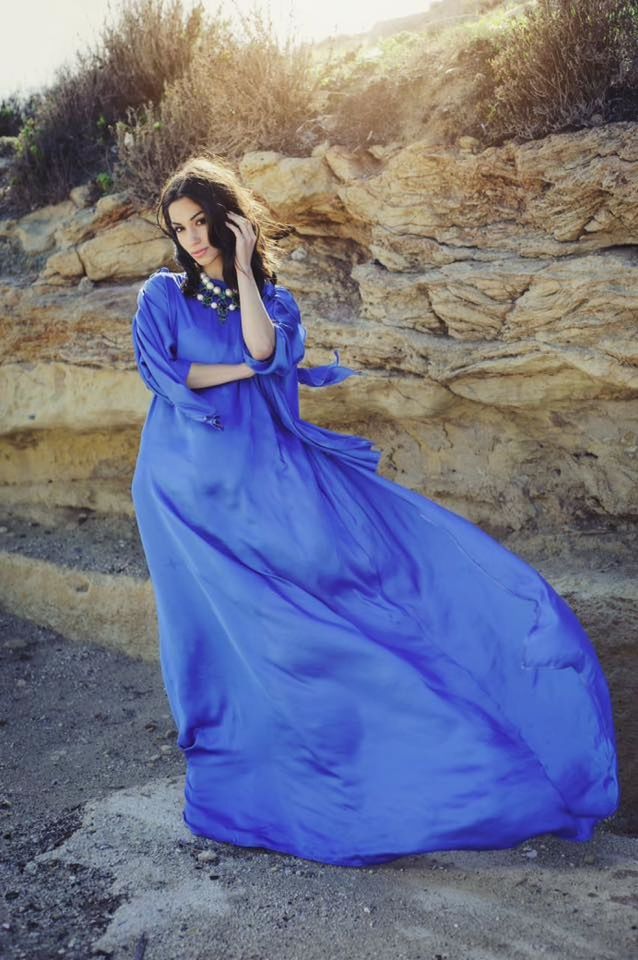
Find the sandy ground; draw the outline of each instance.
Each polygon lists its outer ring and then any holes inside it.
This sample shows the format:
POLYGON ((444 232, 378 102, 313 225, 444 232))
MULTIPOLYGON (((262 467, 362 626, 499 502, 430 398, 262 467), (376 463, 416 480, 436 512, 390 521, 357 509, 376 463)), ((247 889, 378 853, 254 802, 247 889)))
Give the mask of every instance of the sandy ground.
POLYGON ((157 665, 147 664, 95 646, 82 646, 5 613, 0 616, 0 758, 2 777, 0 800, 4 854, 0 872, 0 955, 35 960, 100 956, 141 960, 269 960, 347 958, 385 960, 486 960, 548 957, 563 960, 630 960, 638 955, 638 838, 612 833, 612 820, 601 823, 593 841, 580 845, 545 835, 507 851, 453 851, 409 857, 366 869, 332 867, 256 848, 238 848, 192 836, 181 817, 184 767, 157 665))

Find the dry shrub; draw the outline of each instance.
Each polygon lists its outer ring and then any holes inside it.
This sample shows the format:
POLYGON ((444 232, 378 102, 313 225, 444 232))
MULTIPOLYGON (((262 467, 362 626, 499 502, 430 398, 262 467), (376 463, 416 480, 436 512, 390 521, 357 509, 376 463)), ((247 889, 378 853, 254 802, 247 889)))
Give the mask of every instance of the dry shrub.
POLYGON ((167 83, 182 75, 189 67, 194 51, 204 31, 205 12, 201 3, 196 4, 189 12, 185 11, 182 0, 130 0, 122 4, 118 18, 111 24, 107 20, 101 30, 99 45, 91 59, 107 74, 113 114, 119 118, 124 117, 129 107, 148 102, 156 103, 160 101, 167 83))
POLYGON ((617 92, 635 73, 638 57, 638 4, 633 0, 539 0, 538 4, 526 12, 503 37, 503 46, 491 61, 494 84, 494 100, 486 114, 486 127, 491 141, 499 141, 512 136, 534 139, 562 129, 587 126, 610 118, 611 105, 617 92))
POLYGON ((60 201, 66 197, 71 186, 80 181, 95 168, 100 168, 106 163, 107 145, 104 141, 104 131, 98 127, 101 101, 102 77, 95 67, 85 65, 74 70, 67 68, 59 70, 55 83, 42 97, 33 117, 28 119, 18 136, 15 155, 11 168, 11 200, 20 210, 60 201))
POLYGON ((202 31, 203 9, 199 4, 186 13, 181 0, 125 0, 114 23, 103 27, 96 49, 77 55, 75 63, 59 71, 54 82, 42 95, 32 117, 27 120, 20 133, 11 173, 11 202, 18 211, 64 199, 71 187, 100 173, 110 174, 114 158, 114 123, 131 107, 147 101, 155 102, 161 98, 166 84, 174 80, 190 63, 193 49, 202 31))
POLYGON ((184 74, 168 85, 160 103, 129 111, 126 123, 117 124, 118 161, 116 173, 118 186, 125 186, 143 202, 156 197, 165 178, 187 157, 197 152, 223 156, 231 161, 254 149, 274 150, 292 154, 309 147, 303 136, 318 80, 312 65, 310 52, 289 38, 282 45, 276 39, 269 16, 255 8, 243 18, 244 36, 238 39, 224 20, 215 20, 208 29, 184 74))
POLYGON ((454 143, 460 135, 470 135, 487 142, 499 139, 491 131, 489 118, 494 105, 496 84, 492 63, 494 58, 502 48, 502 38, 503 30, 494 30, 489 33, 472 35, 458 46, 451 61, 446 61, 451 68, 459 68, 466 83, 463 96, 446 105, 445 122, 440 123, 440 128, 446 144, 454 143))
POLYGON ((371 81, 366 88, 349 92, 339 98, 330 130, 332 139, 351 149, 372 144, 385 143, 398 136, 401 126, 402 102, 405 86, 398 77, 380 76, 371 81))
POLYGON ((325 89, 324 102, 327 127, 331 141, 345 146, 350 149, 377 143, 385 143, 397 137, 401 126, 402 100, 408 93, 411 80, 408 71, 383 66, 379 68, 375 62, 353 55, 340 62, 325 64, 322 84, 325 89))

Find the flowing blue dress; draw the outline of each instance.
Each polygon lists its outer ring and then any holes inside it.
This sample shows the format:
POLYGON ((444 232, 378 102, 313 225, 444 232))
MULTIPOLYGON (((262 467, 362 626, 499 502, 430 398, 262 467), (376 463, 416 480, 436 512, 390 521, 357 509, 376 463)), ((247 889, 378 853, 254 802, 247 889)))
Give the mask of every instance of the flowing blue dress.
POLYGON ((130 491, 157 604, 161 671, 186 763, 183 818, 191 833, 238 845, 271 849, 319 862, 357 867, 426 851, 510 847, 545 832, 575 841, 588 841, 598 821, 616 812, 619 794, 614 724, 608 685, 591 641, 573 611, 541 574, 470 521, 377 473, 381 453, 365 438, 328 430, 299 418, 299 382, 322 388, 356 373, 337 361, 324 367, 302 368, 306 334, 296 299, 284 285, 266 283, 261 296, 276 329, 276 349, 268 361, 253 359, 243 338, 239 309, 220 322, 215 310, 181 293, 184 276, 163 268, 142 286, 132 330, 137 367, 152 393, 130 491), (198 390, 185 386, 190 363, 249 363, 256 376, 198 390))

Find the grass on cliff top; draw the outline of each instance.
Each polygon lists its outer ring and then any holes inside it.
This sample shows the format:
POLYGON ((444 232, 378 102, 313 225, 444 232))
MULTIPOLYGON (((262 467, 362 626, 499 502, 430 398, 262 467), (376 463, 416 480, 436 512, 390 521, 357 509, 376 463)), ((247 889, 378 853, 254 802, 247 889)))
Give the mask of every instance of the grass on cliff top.
POLYGON ((92 178, 103 191, 126 188, 143 202, 153 201, 165 176, 190 153, 206 150, 236 162, 247 150, 275 150, 293 156, 306 156, 325 139, 355 150, 391 142, 407 143, 420 139, 447 146, 466 133, 487 145, 638 116, 638 3, 634 0, 441 0, 397 33, 389 22, 369 34, 304 46, 291 34, 284 43, 276 38, 269 15, 256 5, 236 29, 223 17, 223 5, 209 15, 201 4, 186 8, 182 0, 124 0, 104 26, 93 49, 78 55, 74 64, 61 70, 53 84, 27 104, 10 97, 0 107, 0 120, 10 133, 18 129, 8 185, 0 199, 6 211, 19 212, 66 197, 70 188, 92 178))

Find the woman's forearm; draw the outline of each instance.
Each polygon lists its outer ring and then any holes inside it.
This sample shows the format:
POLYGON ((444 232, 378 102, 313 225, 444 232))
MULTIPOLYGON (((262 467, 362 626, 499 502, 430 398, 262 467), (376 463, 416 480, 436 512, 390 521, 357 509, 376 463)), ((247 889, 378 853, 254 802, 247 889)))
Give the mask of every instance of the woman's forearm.
POLYGON ((276 344, 276 330, 263 302, 253 272, 246 273, 237 270, 239 296, 241 305, 241 322, 244 341, 250 353, 256 360, 263 361, 270 358, 273 354, 276 344))
POLYGON ((255 371, 244 362, 231 364, 217 363, 208 364, 193 362, 190 367, 186 383, 189 388, 195 389, 213 386, 237 380, 250 378, 255 375, 255 371))

